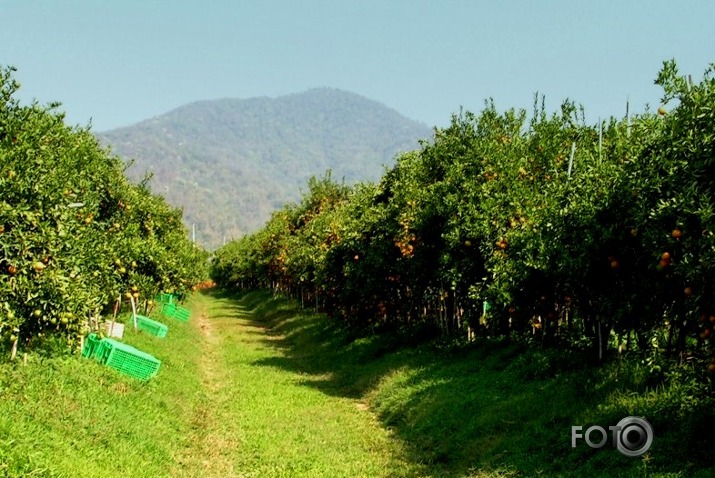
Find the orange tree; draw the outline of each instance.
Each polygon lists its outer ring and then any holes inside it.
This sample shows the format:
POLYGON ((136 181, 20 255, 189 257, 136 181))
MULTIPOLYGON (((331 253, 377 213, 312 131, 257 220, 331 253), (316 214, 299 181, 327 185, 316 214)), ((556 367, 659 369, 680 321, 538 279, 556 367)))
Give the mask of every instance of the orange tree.
POLYGON ((585 124, 583 112, 567 100, 557 114, 548 116, 537 100, 532 117, 517 109, 499 113, 490 101, 479 115, 460 113, 419 150, 404 154, 377 184, 354 187, 337 201, 322 202, 325 195, 312 188, 302 205, 281 210, 263 231, 223 251, 217 275, 231 278, 231 263, 241 264, 232 277, 263 278, 314 299, 322 295, 322 308, 354 325, 433 326, 448 334, 462 333, 467 325, 477 332, 591 346, 597 357, 602 357, 610 344, 645 350, 655 345, 671 352, 701 351, 711 354, 715 308, 713 274, 713 109, 715 105, 711 72, 696 86, 678 76, 674 63, 667 62, 657 81, 665 90, 664 102, 678 100, 672 111, 619 120, 612 118, 595 127, 585 124), (492 305, 483 316, 483 300, 492 305))
POLYGON ((655 264, 661 278, 663 293, 674 319, 669 322, 668 348, 681 353, 685 351, 688 337, 696 336, 698 349, 712 355, 712 329, 715 324, 715 283, 712 278, 715 267, 715 198, 715 183, 713 179, 715 171, 715 82, 712 65, 700 83, 694 84, 679 75, 674 61, 667 61, 656 82, 664 88, 663 104, 675 101, 675 107, 668 113, 664 107, 659 109, 661 133, 650 141, 641 159, 643 167, 653 171, 651 182, 641 181, 646 185, 641 193, 653 198, 652 205, 637 218, 643 226, 643 243, 651 253, 651 264, 655 264))
POLYGON ((282 265, 284 273, 282 280, 284 287, 296 297, 301 297, 301 300, 315 303, 333 301, 336 293, 335 287, 318 278, 325 266, 326 255, 329 249, 342 241, 341 233, 333 212, 346 202, 349 189, 344 185, 333 182, 329 173, 321 179, 311 178, 308 184, 308 189, 301 203, 290 211, 289 234, 283 242, 283 247, 281 251, 282 265))
MULTIPOLYGON (((361 185, 352 190, 347 202, 332 212, 329 222, 338 235, 337 240, 326 244, 323 261, 315 277, 330 293, 330 303, 333 308, 332 312, 354 327, 366 328, 387 324, 388 314, 395 320, 394 310, 395 300, 401 287, 400 255, 393 243, 396 232, 395 214, 386 198, 385 185, 361 185)), ((403 305, 409 301, 403 296, 403 305)))
POLYGON ((122 293, 147 298, 162 289, 180 292, 203 277, 206 256, 188 242, 179 211, 173 210, 161 199, 151 195, 145 187, 130 184, 124 175, 122 162, 102 149, 88 130, 65 126, 62 115, 54 111, 56 106, 21 105, 12 97, 19 86, 12 78, 12 68, 0 69, 0 188, 3 192, 0 198, 0 330, 13 342, 28 343, 44 336, 65 335, 70 342, 97 323, 101 313, 122 293))

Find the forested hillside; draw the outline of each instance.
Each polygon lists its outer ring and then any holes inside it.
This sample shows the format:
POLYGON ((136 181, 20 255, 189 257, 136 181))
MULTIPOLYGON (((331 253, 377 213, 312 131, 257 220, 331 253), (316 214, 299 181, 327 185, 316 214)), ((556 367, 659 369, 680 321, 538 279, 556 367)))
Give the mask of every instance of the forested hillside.
POLYGON ((334 89, 320 88, 297 94, 275 98, 229 99, 196 102, 132 126, 101 133, 97 136, 123 158, 135 160, 126 173, 136 181, 149 172, 154 176, 149 184, 152 190, 165 196, 170 203, 183 208, 185 224, 190 227, 196 223, 197 241, 208 247, 221 246, 224 236, 230 239, 255 230, 267 220, 272 212, 287 202, 299 199, 301 190, 309 177, 332 169, 334 178, 348 182, 378 179, 386 166, 393 165, 395 154, 416 148, 419 140, 432 134, 426 126, 407 119, 383 105, 354 94, 334 89))

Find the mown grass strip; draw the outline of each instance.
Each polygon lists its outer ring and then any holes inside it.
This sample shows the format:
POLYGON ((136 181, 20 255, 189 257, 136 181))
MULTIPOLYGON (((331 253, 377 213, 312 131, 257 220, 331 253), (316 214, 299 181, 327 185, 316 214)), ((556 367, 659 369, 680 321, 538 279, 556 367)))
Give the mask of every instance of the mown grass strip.
POLYGON ((207 302, 208 319, 205 330, 217 362, 226 364, 222 372, 230 371, 230 378, 219 374, 216 393, 215 422, 223 427, 222 437, 234 436, 238 446, 233 468, 237 476, 264 477, 327 477, 340 476, 351 477, 418 476, 415 467, 401 459, 399 443, 353 398, 327 394, 317 388, 305 384, 314 377, 278 366, 265 366, 272 362, 279 363, 285 358, 279 337, 271 336, 265 326, 256 322, 254 312, 244 303, 227 296, 212 298, 201 299, 207 302))

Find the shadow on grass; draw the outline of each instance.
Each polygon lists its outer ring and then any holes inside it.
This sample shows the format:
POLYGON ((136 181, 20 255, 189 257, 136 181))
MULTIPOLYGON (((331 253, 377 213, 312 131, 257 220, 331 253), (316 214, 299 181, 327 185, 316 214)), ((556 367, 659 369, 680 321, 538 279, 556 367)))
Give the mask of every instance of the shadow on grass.
POLYGON ((403 443, 408 460, 423 467, 428 476, 524 476, 648 476, 654 471, 672 476, 690 476, 699 471, 706 477, 714 469, 710 451, 714 444, 715 416, 699 407, 684 411, 663 409, 663 400, 639 400, 630 390, 638 384, 634 370, 614 373, 615 367, 588 368, 578 355, 562 351, 545 351, 507 342, 483 341, 457 347, 434 341, 416 344, 394 334, 356 338, 331 319, 301 310, 291 301, 260 291, 235 296, 228 292, 206 291, 242 314, 249 313, 253 324, 264 329, 266 345, 280 349, 280 355, 258 361, 255 365, 278 368, 303 375, 303 384, 334 396, 347 397, 367 402, 383 425, 392 429, 403 443), (646 416, 659 434, 648 454, 638 458, 626 457, 609 447, 597 451, 585 445, 571 448, 571 425, 614 425, 626 415, 646 416), (673 417, 680 413, 681 422, 675 423, 673 417))

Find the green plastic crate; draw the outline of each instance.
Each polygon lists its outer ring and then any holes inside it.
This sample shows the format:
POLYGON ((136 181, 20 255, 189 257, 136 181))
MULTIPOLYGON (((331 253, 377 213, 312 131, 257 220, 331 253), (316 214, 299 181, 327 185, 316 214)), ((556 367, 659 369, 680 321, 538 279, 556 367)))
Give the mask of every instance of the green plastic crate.
POLYGON ((186 322, 189 320, 190 316, 190 311, 187 309, 183 307, 179 306, 175 306, 173 315, 172 316, 173 318, 186 322))
POLYGON ((163 315, 172 318, 186 322, 190 317, 190 311, 183 307, 179 306, 175 304, 163 304, 161 311, 163 315))
POLYGON ((161 311, 163 315, 167 316, 172 317, 175 312, 176 306, 175 304, 164 303, 162 306, 161 311))
POLYGON ((142 330, 147 332, 160 338, 166 337, 168 332, 168 326, 160 322, 151 319, 145 316, 140 315, 136 315, 137 327, 142 330))
POLYGON ((93 358, 102 340, 94 333, 90 333, 85 339, 84 344, 82 351, 82 356, 88 358, 93 358))
POLYGON ((112 345, 107 341, 110 340, 105 338, 100 341, 91 358, 93 358, 100 363, 105 364, 108 356, 111 351, 112 345))
POLYGON ((112 339, 105 338, 102 342, 102 362, 107 366, 126 374, 142 380, 147 380, 155 376, 158 372, 161 361, 150 355, 124 343, 118 342, 112 339))

